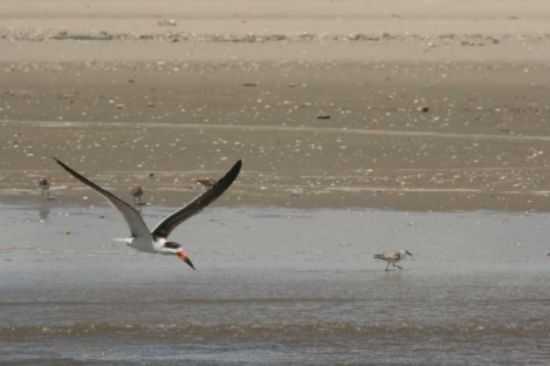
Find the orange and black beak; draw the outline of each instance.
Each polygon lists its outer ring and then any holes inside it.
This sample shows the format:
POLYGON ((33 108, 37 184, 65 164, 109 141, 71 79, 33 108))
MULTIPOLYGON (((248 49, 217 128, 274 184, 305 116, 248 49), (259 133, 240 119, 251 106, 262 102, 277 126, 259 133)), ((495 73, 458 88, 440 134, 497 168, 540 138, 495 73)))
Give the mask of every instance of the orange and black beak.
POLYGON ((179 251, 176 253, 179 258, 187 264, 194 270, 196 270, 196 269, 193 264, 188 255, 182 251, 179 251))

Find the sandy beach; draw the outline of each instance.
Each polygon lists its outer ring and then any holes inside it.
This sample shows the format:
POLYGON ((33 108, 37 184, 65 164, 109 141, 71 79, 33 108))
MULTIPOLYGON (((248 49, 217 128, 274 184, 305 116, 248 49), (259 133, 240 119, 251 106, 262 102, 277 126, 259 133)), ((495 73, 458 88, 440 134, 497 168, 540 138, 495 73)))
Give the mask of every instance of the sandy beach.
POLYGON ((542 0, 295 1, 87 0, 1 0, 0 5, 0 364, 5 365, 369 365, 547 365, 549 358, 550 271, 547 236, 550 187, 550 2, 542 0), (182 243, 199 270, 194 272, 170 256, 143 254, 109 240, 127 235, 123 219, 99 196, 65 173, 52 159, 54 155, 127 200, 132 186, 142 185, 147 205, 141 208, 146 222, 152 225, 203 190, 196 179, 220 177, 238 158, 244 161, 242 173, 222 198, 175 231, 170 238, 182 243), (373 259, 373 254, 393 247, 406 248, 414 254, 399 271, 384 272, 384 264, 373 259), (51 180, 50 201, 43 198, 36 182, 44 176, 51 180))
POLYGON ((47 159, 53 155, 63 158, 122 193, 134 182, 144 183, 151 192, 151 203, 170 204, 176 191, 194 194, 194 177, 220 174, 234 159, 243 158, 246 164, 241 184, 224 199, 225 204, 301 207, 371 207, 422 210, 502 209, 507 210, 548 210, 547 195, 550 190, 548 143, 550 28, 550 5, 541 0, 519 5, 512 1, 461 2, 423 1, 408 5, 398 1, 351 1, 341 4, 327 1, 274 3, 236 0, 230 8, 222 2, 164 1, 160 3, 115 1, 26 1, 26 9, 13 0, 0 4, 0 110, 1 128, 0 193, 9 202, 39 195, 35 187, 37 176, 50 176, 60 196, 81 199, 80 187, 47 159), (158 180, 144 179, 153 171, 158 180))

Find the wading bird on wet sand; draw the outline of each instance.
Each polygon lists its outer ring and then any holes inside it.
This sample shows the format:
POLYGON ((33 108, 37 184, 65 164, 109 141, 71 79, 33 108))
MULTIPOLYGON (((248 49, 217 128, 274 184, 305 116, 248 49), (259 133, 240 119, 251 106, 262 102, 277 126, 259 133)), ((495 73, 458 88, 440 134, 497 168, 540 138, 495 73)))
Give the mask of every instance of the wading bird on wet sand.
POLYGON ((130 193, 134 199, 134 205, 139 206, 144 206, 145 204, 145 202, 143 200, 144 191, 142 187, 142 186, 137 185, 139 186, 134 186, 130 191, 130 193))
POLYGON ((389 266, 392 265, 392 267, 397 268, 400 270, 404 269, 396 263, 404 259, 408 256, 412 257, 412 253, 410 251, 403 249, 399 250, 387 250, 382 253, 373 255, 375 259, 383 260, 387 262, 386 266, 385 271, 390 271, 389 266))
POLYGON ((47 177, 43 177, 38 180, 37 184, 41 192, 41 196, 46 199, 50 199, 50 186, 51 186, 48 178, 47 177))
POLYGON ((215 180, 211 178, 207 177, 200 177, 194 180, 194 181, 202 186, 207 189, 211 187, 212 187, 215 182, 215 180))
POLYGON ((131 237, 117 240, 123 242, 135 249, 144 252, 168 255, 176 255, 193 269, 195 268, 189 256, 179 243, 167 240, 168 236, 178 225, 199 212, 204 208, 215 200, 224 193, 238 176, 241 168, 242 163, 239 159, 230 170, 209 189, 199 195, 184 207, 178 210, 166 218, 152 231, 150 231, 139 211, 131 205, 110 192, 104 189, 77 172, 58 159, 54 158, 56 162, 74 177, 99 193, 103 196, 122 214, 130 229, 131 237))

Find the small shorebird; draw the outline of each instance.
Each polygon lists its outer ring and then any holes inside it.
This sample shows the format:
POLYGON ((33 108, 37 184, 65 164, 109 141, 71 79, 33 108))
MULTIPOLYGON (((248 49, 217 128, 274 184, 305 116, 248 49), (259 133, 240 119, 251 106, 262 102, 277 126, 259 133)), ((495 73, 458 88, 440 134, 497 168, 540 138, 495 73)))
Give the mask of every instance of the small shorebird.
POLYGON ((215 180, 211 178, 207 177, 200 177, 196 179, 195 178, 195 182, 201 184, 203 187, 208 188, 212 187, 215 182, 215 180))
POLYGON ((389 266, 391 265, 399 270, 404 269, 396 263, 406 258, 406 256, 413 256, 411 252, 402 248, 401 250, 387 250, 380 254, 375 254, 374 257, 376 259, 382 260, 387 262, 387 267, 386 265, 385 271, 389 271, 389 266))
POLYGON ((142 199, 144 194, 144 190, 143 190, 142 186, 138 185, 138 186, 133 187, 130 192, 132 196, 134 199, 134 204, 137 206, 141 206, 145 205, 145 203, 142 199))
POLYGON ((47 199, 51 198, 50 197, 50 183, 47 177, 43 177, 39 179, 37 183, 41 191, 41 196, 47 199))
POLYGON ((123 216, 130 230, 131 238, 115 239, 125 243, 129 246, 135 249, 143 252, 177 256, 194 270, 195 268, 189 256, 179 243, 167 240, 168 236, 178 225, 199 212, 215 200, 225 192, 237 177, 240 171, 242 164, 240 160, 235 163, 231 169, 208 190, 199 195, 184 207, 178 210, 160 222, 154 230, 150 231, 138 210, 112 193, 99 186, 74 170, 58 159, 54 158, 56 162, 74 177, 99 193, 109 201, 123 216))

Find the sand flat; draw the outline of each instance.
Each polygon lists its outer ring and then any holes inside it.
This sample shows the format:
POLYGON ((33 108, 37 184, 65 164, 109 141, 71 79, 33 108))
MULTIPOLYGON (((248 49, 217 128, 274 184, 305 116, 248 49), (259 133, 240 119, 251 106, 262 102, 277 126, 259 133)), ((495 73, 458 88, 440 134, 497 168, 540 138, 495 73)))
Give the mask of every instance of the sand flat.
POLYGON ((118 1, 25 1, 29 7, 19 7, 20 2, 4 1, 0 6, 3 21, 0 27, 0 108, 2 153, 5 158, 0 163, 0 194, 7 200, 36 199, 35 180, 43 174, 53 178, 58 194, 81 202, 82 188, 48 160, 53 154, 96 176, 99 181, 123 193, 136 183, 147 184, 152 203, 166 204, 176 197, 196 194, 195 177, 220 175, 232 161, 243 157, 246 165, 238 185, 223 202, 227 204, 302 207, 377 207, 416 210, 507 209, 516 210, 547 209, 549 144, 548 105, 550 42, 550 6, 542 0, 520 5, 512 1, 459 2, 439 1, 404 3, 399 1, 375 2, 233 2, 229 8, 224 2, 163 1, 159 3, 118 1), (153 172, 157 180, 145 179, 153 172))

